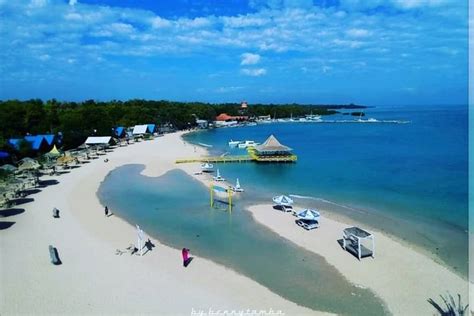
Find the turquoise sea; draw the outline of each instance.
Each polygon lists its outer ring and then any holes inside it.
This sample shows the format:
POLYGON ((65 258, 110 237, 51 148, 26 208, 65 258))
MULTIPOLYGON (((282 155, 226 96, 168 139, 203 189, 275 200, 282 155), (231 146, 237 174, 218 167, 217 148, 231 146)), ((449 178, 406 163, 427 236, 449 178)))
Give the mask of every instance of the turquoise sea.
MULTIPOLYGON (((281 142, 293 148, 298 157, 298 162, 293 164, 265 164, 247 163, 218 165, 222 175, 233 182, 238 177, 246 191, 238 201, 232 214, 210 208, 208 189, 179 170, 172 171, 159 178, 151 178, 140 175, 142 166, 134 165, 123 166, 111 172, 101 185, 98 194, 102 202, 115 210, 116 214, 133 224, 140 224, 147 233, 176 248, 189 247, 195 256, 209 258, 251 278, 287 299, 308 307, 342 314, 361 315, 379 315, 385 313, 384 305, 372 292, 351 285, 321 257, 286 241, 253 220, 245 210, 245 206, 257 202, 270 202, 272 196, 278 194, 293 194, 298 204, 319 207, 387 232, 433 254, 463 276, 467 276, 467 181, 467 107, 388 107, 366 109, 366 118, 372 117, 381 120, 410 121, 405 124, 381 123, 278 123, 239 128, 225 128, 189 134, 186 138, 189 142, 209 144, 212 154, 243 154, 241 150, 228 148, 227 143, 230 139, 263 141, 273 133, 281 142)), ((334 121, 355 119, 346 115, 334 115, 323 119, 334 121)))

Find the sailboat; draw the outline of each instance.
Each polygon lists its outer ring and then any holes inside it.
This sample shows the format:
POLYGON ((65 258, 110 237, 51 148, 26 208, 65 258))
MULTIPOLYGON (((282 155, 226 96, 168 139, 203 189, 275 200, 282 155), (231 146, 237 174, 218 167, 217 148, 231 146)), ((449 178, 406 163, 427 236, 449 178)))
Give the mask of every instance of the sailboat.
POLYGON ((234 187, 231 189, 235 192, 244 192, 244 190, 240 185, 240 183, 238 177, 236 183, 235 187, 234 187))
POLYGON ((217 173, 216 176, 215 176, 212 178, 216 181, 224 181, 226 180, 222 177, 221 177, 219 169, 217 169, 217 173))

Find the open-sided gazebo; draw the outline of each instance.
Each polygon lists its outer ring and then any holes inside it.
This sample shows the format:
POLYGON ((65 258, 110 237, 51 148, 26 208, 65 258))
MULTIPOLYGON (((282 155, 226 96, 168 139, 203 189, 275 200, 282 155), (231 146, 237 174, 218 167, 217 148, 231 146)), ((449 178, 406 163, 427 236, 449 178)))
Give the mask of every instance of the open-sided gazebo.
POLYGON ((359 259, 370 256, 374 259, 375 251, 375 241, 374 236, 370 233, 364 230, 357 227, 350 227, 343 230, 342 247, 353 254, 359 259), (361 243, 367 241, 371 241, 371 250, 361 243))

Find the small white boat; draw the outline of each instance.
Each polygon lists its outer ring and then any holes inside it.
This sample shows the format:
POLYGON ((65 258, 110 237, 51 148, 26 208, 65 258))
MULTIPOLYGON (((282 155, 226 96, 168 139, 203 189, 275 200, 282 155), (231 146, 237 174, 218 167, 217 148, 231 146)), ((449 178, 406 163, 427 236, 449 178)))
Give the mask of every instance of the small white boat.
POLYGON ((217 173, 216 176, 213 177, 214 180, 219 182, 224 181, 226 180, 222 177, 221 177, 219 169, 217 169, 217 173))
POLYGON ((243 143, 240 141, 236 141, 230 140, 228 143, 229 147, 233 148, 237 147, 240 143, 243 143))
POLYGON ((204 172, 212 172, 213 170, 213 164, 209 163, 202 163, 201 166, 201 170, 204 172))
POLYGON ((254 147, 258 145, 259 144, 254 141, 245 140, 247 141, 243 142, 242 141, 239 145, 238 143, 238 148, 243 149, 250 147, 254 147))
POLYGON ((240 183, 238 177, 236 183, 235 187, 234 187, 231 189, 235 192, 244 192, 244 190, 240 185, 240 183))
POLYGON ((321 115, 314 115, 311 113, 312 114, 308 115, 305 116, 306 120, 312 122, 317 121, 321 121, 321 115))

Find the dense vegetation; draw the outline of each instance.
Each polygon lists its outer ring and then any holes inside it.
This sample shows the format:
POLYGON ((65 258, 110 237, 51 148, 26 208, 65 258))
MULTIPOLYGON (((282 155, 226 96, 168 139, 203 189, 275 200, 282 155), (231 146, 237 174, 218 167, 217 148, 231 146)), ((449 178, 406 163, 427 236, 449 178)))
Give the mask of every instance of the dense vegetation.
MULTIPOLYGON (((39 99, 24 101, 12 100, 0 101, 0 145, 4 150, 11 151, 6 144, 7 140, 12 137, 22 137, 29 133, 33 135, 38 134, 63 132, 63 145, 65 149, 75 147, 83 143, 86 137, 92 135, 95 130, 97 135, 112 135, 112 128, 116 126, 132 126, 138 124, 154 123, 159 125, 169 123, 179 130, 195 126, 196 117, 211 121, 220 113, 226 113, 230 115, 240 115, 240 103, 214 104, 191 102, 185 103, 179 102, 138 100, 99 102, 92 100, 79 103, 73 102, 59 102, 53 99, 45 102, 39 99)), ((295 104, 275 105, 254 104, 247 108, 245 115, 254 116, 270 115, 279 118, 293 116, 298 116, 311 113, 325 115, 336 113, 337 109, 345 108, 354 109, 362 107, 355 105, 299 105, 295 104)))

